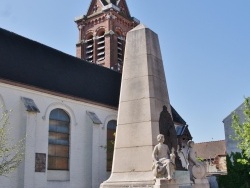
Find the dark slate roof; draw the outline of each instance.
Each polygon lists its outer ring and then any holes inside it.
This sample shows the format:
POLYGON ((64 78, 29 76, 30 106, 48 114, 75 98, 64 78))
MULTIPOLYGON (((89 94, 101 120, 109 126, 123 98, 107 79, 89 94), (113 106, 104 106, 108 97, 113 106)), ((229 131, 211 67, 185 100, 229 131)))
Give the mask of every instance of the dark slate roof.
MULTIPOLYGON (((121 80, 121 74, 104 67, 99 66, 95 64, 89 63, 78 58, 69 55, 49 47, 16 34, 0 28, 0 79, 2 79, 39 88, 58 93, 92 101, 115 107, 118 108, 121 80)), ((186 125, 186 123, 171 105, 173 121, 186 125)))
POLYGON ((188 128, 188 125, 175 125, 175 129, 177 134, 177 137, 183 137, 181 136, 186 135, 190 141, 191 139, 192 141, 192 134, 191 136, 190 132, 188 128))
POLYGON ((218 155, 225 155, 226 153, 226 147, 225 140, 221 140, 219 141, 213 141, 209 142, 195 143, 194 146, 194 150, 196 153, 197 157, 200 157, 204 159, 209 159, 214 158, 218 155))
POLYGON ((87 62, 66 54, 34 41, 28 39, 0 28, 0 79, 2 79, 43 89, 50 91, 88 100, 115 107, 118 107, 121 79, 121 74, 106 68, 93 64, 87 62))
POLYGON ((177 135, 178 136, 182 136, 184 133, 186 128, 187 130, 188 126, 186 125, 176 125, 175 127, 177 135))
POLYGON ((173 107, 171 104, 171 108, 173 119, 174 122, 182 124, 182 125, 186 125, 186 123, 183 119, 177 112, 173 107))

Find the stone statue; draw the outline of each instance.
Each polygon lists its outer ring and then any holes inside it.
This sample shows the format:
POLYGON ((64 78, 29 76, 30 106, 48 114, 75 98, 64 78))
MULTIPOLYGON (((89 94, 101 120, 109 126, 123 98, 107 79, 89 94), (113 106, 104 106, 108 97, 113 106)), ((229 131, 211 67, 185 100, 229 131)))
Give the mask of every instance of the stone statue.
POLYGON ((205 178, 206 174, 206 169, 204 164, 203 164, 199 161, 196 158, 194 148, 193 150, 194 142, 191 140, 190 139, 187 143, 188 147, 187 154, 187 162, 188 160, 187 168, 190 172, 190 179, 192 180, 197 179, 201 179, 205 178))
POLYGON ((165 138, 164 144, 168 145, 168 148, 174 148, 176 157, 175 160, 176 169, 179 170, 184 170, 184 169, 181 162, 177 152, 179 151, 178 142, 177 136, 174 123, 172 118, 165 105, 164 104, 162 112, 160 113, 159 122, 159 130, 160 134, 163 134, 165 138))
POLYGON ((181 148, 180 150, 178 146, 177 153, 177 154, 181 162, 181 163, 183 170, 187 170, 188 163, 187 158, 187 152, 182 150, 181 148))
POLYGON ((169 180, 173 179, 173 175, 175 171, 175 150, 176 149, 172 148, 172 153, 170 153, 169 147, 165 144, 164 143, 164 135, 160 134, 157 137, 158 142, 159 142, 154 148, 152 156, 153 160, 153 173, 156 179, 157 178, 165 178, 169 180))

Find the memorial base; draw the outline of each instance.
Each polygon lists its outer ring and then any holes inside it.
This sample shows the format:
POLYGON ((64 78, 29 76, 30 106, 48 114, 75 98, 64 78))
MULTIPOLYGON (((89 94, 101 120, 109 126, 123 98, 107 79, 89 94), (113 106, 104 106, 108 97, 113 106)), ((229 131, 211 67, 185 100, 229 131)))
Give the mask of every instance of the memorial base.
POLYGON ((154 182, 123 182, 115 183, 109 182, 105 182, 101 184, 100 188, 154 188, 154 182))
POLYGON ((101 188, 153 188, 153 187, 155 183, 153 175, 154 174, 150 171, 146 172, 132 172, 116 173, 112 173, 109 179, 101 184, 100 187, 101 188))
POLYGON ((192 182, 190 180, 190 173, 187 171, 176 171, 172 180, 162 179, 156 179, 156 181, 154 187, 155 188, 192 188, 192 182))
POLYGON ((208 180, 206 179, 195 179, 194 181, 193 188, 210 188, 210 185, 208 180))

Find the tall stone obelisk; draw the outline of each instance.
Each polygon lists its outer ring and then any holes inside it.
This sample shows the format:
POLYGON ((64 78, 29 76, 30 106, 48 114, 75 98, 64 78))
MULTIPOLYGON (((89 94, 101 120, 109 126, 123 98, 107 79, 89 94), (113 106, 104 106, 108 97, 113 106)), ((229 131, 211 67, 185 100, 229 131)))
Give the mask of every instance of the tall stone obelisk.
POLYGON ((171 115, 170 104, 163 65, 158 36, 148 28, 141 24, 129 32, 128 31, 127 37, 123 70, 118 117, 118 124, 117 128, 114 154, 112 172, 110 178, 101 185, 101 188, 142 187, 153 187, 154 183, 154 179, 152 171, 152 151, 157 142, 156 138, 159 133, 159 117, 164 105, 167 107, 171 115))

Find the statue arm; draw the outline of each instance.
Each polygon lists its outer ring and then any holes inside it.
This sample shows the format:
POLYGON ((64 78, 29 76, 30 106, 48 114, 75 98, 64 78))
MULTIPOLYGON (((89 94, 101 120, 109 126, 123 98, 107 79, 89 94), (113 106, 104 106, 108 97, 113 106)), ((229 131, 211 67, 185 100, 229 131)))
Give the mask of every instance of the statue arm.
POLYGON ((155 163, 159 162, 158 161, 158 156, 157 158, 158 153, 158 149, 157 146, 155 146, 152 154, 152 158, 155 163))
POLYGON ((176 159, 175 150, 173 147, 171 150, 170 157, 171 161, 175 163, 175 157, 176 159))

